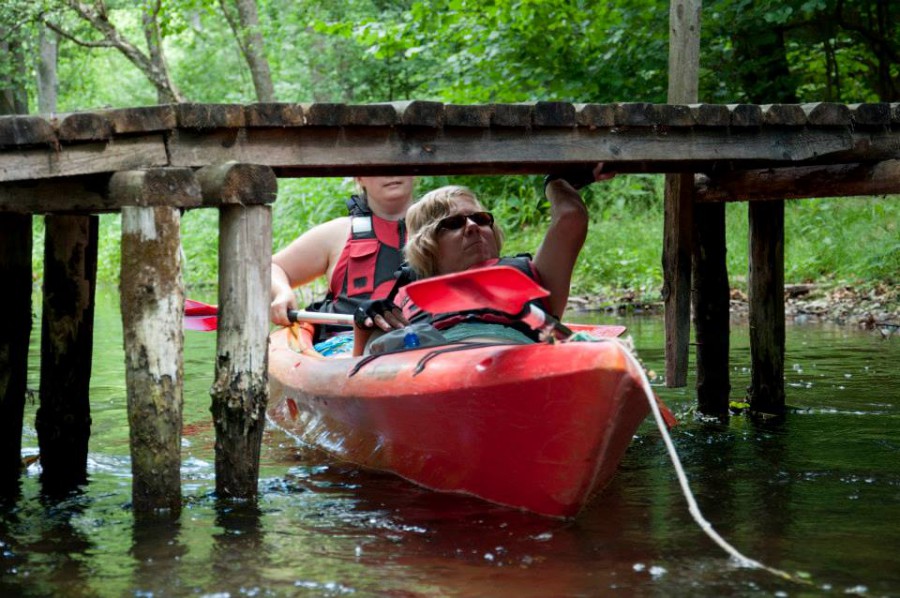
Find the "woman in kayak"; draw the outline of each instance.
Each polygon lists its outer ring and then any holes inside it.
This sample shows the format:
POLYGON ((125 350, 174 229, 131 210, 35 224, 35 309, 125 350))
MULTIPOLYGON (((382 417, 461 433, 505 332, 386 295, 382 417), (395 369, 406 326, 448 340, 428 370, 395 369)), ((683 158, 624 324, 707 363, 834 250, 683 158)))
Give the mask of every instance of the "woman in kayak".
MULTIPOLYGON (((551 220, 543 239, 534 256, 500 257, 503 239, 502 231, 471 190, 461 186, 446 186, 427 193, 407 212, 408 241, 405 252, 409 264, 418 278, 452 273, 485 266, 504 265, 515 267, 535 280, 551 293, 544 301, 544 309, 557 318, 561 317, 568 300, 571 278, 578 255, 586 238, 589 214, 577 189, 598 180, 611 178, 615 173, 602 173, 602 163, 594 168, 548 176, 545 180, 545 194, 551 205, 551 220)), ((396 306, 384 301, 367 302, 355 313, 357 325, 388 331, 422 319, 422 314, 409 303, 402 289, 397 295, 396 306)), ((442 318, 442 330, 450 341, 472 333, 459 317, 455 320, 442 318)), ((522 328, 511 322, 494 328, 489 333, 498 333, 513 340, 519 331, 500 329, 522 328)), ((481 321, 475 325, 482 335, 487 330, 481 321)))
POLYGON ((384 298, 395 283, 393 274, 403 261, 402 249, 406 239, 404 217, 413 200, 414 176, 387 176, 383 177, 355 177, 361 194, 352 196, 347 202, 349 214, 318 225, 302 234, 289 245, 273 256, 272 268, 270 318, 273 323, 284 326, 290 325, 287 311, 297 309, 296 287, 307 284, 324 275, 329 282, 329 290, 325 299, 308 307, 313 311, 351 314, 363 300, 384 298))

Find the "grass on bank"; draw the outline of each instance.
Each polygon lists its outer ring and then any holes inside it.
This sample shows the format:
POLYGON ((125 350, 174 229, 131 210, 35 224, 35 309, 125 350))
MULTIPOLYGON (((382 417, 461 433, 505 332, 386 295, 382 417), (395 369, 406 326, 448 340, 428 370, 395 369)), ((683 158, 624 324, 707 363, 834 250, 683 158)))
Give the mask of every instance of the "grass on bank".
MULTIPOLYGON (((900 284, 900 196, 881 197, 796 200, 785 203, 785 279, 787 283, 852 284, 864 288, 880 284, 900 284)), ((656 175, 625 175, 590 186, 585 194, 592 218, 589 237, 577 265, 573 287, 574 295, 617 297, 627 292, 638 301, 658 301, 662 279, 663 177, 656 175)), ((548 204, 542 197, 541 177, 423 177, 418 181, 417 194, 450 182, 471 186, 503 226, 507 239, 504 254, 535 251, 547 222, 548 204)), ((355 190, 351 179, 299 179, 279 181, 279 198, 273 207, 273 244, 275 251, 315 224, 345 213, 344 199, 355 190)), ((186 283, 191 288, 215 285, 217 276, 218 213, 214 210, 202 209, 185 212, 182 223, 186 283)), ((736 203, 726 206, 727 262, 732 287, 744 288, 747 271, 747 203, 736 203)), ((99 282, 115 284, 119 277, 121 220, 117 214, 101 215, 98 269, 99 282)), ((35 218, 33 263, 36 279, 41 276, 43 253, 43 218, 35 218)))

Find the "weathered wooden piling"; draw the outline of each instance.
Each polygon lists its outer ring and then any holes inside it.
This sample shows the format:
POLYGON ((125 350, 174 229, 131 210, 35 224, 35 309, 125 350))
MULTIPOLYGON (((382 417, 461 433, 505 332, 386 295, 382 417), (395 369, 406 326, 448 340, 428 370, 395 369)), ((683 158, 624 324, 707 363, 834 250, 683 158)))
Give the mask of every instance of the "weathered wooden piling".
POLYGON ((696 204, 694 211, 694 231, 692 284, 693 288, 692 301, 693 305, 696 349, 696 383, 698 410, 703 415, 726 419, 729 415, 729 394, 730 390, 729 361, 730 335, 730 291, 726 261, 725 204, 696 204))
MULTIPOLYGON (((686 385, 687 379, 690 326, 693 225, 694 175, 688 172, 666 174, 663 255, 663 286, 661 294, 665 304, 665 332, 666 386, 679 387, 686 385)), ((698 101, 700 18, 701 0, 671 0, 669 17, 669 61, 668 100, 670 104, 690 104, 698 101)))
POLYGON ((175 207, 122 207, 122 235, 120 297, 123 326, 133 482, 132 495, 135 512, 167 510, 178 512, 181 506, 180 453, 183 395, 183 322, 184 299, 180 245, 180 212, 175 207))
POLYGON ((27 390, 27 361, 32 323, 32 261, 32 215, 0 213, 0 278, 5 284, 4 312, 0 318, 0 495, 12 496, 18 493, 18 484, 22 463, 21 453, 24 410, 27 390))
POLYGON ((180 236, 181 212, 177 206, 195 206, 200 204, 200 188, 191 169, 155 169, 146 171, 125 171, 114 174, 109 183, 109 195, 120 202, 122 219, 120 298, 123 327, 133 481, 132 494, 136 513, 168 511, 174 514, 180 512, 181 502, 180 458, 183 396, 183 329, 184 298, 180 236))
POLYGON ((748 282, 750 309, 749 317, 751 360, 751 385, 747 392, 751 412, 776 415, 783 415, 785 406, 784 377, 785 334, 784 291, 784 201, 763 201, 749 203, 749 278, 748 282))
POLYGON ((267 203, 274 201, 277 191, 277 180, 271 168, 244 164, 228 163, 204 168, 197 173, 205 202, 220 204, 219 243, 219 312, 215 380, 211 390, 212 404, 211 408, 216 432, 216 492, 221 497, 249 498, 257 495, 260 453, 268 394, 268 361, 269 299, 272 249, 271 210, 267 203))
POLYGON ((89 390, 91 370, 99 220, 96 215, 51 215, 45 216, 45 238, 41 351, 40 403, 35 422, 40 449, 43 483, 60 489, 86 482, 88 445, 91 429, 89 390))

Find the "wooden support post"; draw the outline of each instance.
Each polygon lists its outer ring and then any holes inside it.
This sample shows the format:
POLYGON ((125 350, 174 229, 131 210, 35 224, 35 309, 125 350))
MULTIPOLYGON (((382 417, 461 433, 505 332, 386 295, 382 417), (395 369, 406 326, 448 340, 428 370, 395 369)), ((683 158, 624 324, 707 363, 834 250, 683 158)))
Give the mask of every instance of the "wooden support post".
POLYGON ((31 303, 32 287, 32 216, 4 213, 0 217, 0 278, 5 284, 4 312, 0 320, 0 498, 13 498, 19 495, 19 478, 22 464, 21 455, 22 430, 27 388, 27 361, 32 321, 31 303))
POLYGON ((254 205, 273 201, 277 190, 277 180, 271 168, 244 164, 229 163, 201 169, 197 174, 205 201, 221 202, 219 234, 219 312, 217 345, 216 378, 211 390, 213 419, 216 431, 216 492, 221 497, 250 498, 257 495, 260 452, 268 394, 268 359, 269 301, 272 245, 271 210, 268 205, 254 205))
POLYGON ((35 422, 40 449, 43 485, 47 487, 64 491, 87 481, 88 442, 91 431, 89 392, 91 369, 99 219, 90 215, 48 215, 45 219, 45 238, 41 354, 40 403, 35 422))
POLYGON ((666 175, 665 190, 663 269, 664 280, 662 294, 665 305, 665 334, 666 386, 671 387, 681 387, 687 384, 688 355, 690 334, 691 283, 693 219, 693 174, 672 174, 666 175))
POLYGON ((725 204, 695 205, 694 216, 695 229, 693 263, 693 301, 696 349, 696 386, 699 412, 704 415, 725 419, 729 417, 729 395, 731 387, 729 373, 730 323, 729 309, 730 293, 726 261, 725 204))
MULTIPOLYGON (((692 229, 693 225, 693 175, 689 173, 666 174, 665 197, 663 272, 664 282, 662 292, 665 305, 666 355, 666 384, 670 387, 685 386, 687 379, 688 353, 690 330, 692 229)), ((668 103, 673 104, 694 104, 698 97, 700 19, 701 0, 671 0, 670 5, 670 26, 668 103)))
POLYGON ((183 324, 184 298, 180 242, 180 211, 171 207, 139 207, 127 206, 122 208, 122 245, 120 292, 125 351, 128 410, 133 479, 133 503, 135 512, 147 514, 162 511, 179 514, 181 506, 180 466, 183 393, 183 324))
POLYGON ((751 385, 747 391, 751 412, 783 416, 785 404, 784 381, 785 330, 784 295, 784 201, 767 201, 763 202, 749 202, 749 291, 750 311, 749 316, 751 360, 751 385))

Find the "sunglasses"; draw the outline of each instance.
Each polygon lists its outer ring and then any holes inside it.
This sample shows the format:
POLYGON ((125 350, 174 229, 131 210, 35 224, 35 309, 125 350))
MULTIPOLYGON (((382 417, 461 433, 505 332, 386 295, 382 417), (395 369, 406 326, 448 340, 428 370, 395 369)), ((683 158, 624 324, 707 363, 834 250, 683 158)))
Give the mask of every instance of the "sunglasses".
POLYGON ((494 222, 494 217, 490 212, 482 211, 469 214, 458 214, 446 217, 440 220, 437 225, 437 231, 448 230, 458 230, 465 226, 467 220, 471 220, 475 224, 479 226, 492 226, 494 222))

